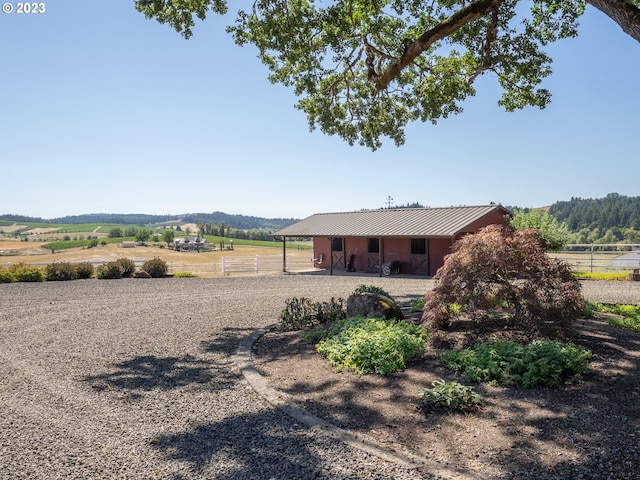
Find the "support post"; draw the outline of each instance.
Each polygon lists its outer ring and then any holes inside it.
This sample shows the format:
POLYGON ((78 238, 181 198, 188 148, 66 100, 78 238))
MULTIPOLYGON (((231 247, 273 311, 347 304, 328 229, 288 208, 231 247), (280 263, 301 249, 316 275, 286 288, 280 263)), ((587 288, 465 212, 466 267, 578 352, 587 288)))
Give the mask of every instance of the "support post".
POLYGON ((283 241, 283 263, 282 272, 285 273, 286 273, 286 236, 284 236, 282 237, 283 241))
POLYGON ((329 259, 330 263, 330 275, 333 275, 333 238, 331 237, 327 237, 329 238, 330 246, 330 255, 329 259))

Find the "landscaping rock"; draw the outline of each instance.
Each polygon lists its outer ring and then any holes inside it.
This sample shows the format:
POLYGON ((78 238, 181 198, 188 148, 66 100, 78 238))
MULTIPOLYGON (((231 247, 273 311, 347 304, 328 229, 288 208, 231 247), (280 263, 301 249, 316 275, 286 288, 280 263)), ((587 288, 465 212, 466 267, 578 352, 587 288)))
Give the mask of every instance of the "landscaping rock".
POLYGON ((367 293, 351 295, 347 300, 346 308, 347 312, 347 316, 366 316, 389 319, 394 318, 403 320, 404 316, 401 310, 394 300, 387 296, 381 294, 365 292, 367 293))

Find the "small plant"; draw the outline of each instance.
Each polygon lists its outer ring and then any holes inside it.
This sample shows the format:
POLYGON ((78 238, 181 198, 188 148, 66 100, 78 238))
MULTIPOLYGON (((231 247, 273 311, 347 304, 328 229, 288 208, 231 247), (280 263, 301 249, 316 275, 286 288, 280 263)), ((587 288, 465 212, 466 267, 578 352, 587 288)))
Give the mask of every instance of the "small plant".
POLYGON ((521 345, 517 343, 497 340, 486 344, 478 344, 473 347, 460 351, 449 350, 439 351, 438 355, 447 368, 464 375, 467 381, 506 385, 520 384, 527 388, 539 386, 557 388, 578 382, 586 371, 591 352, 584 347, 570 343, 565 344, 555 340, 536 340, 526 345, 521 345))
POLYGON ((94 274, 95 270, 93 265, 89 262, 83 262, 76 264, 76 279, 86 279, 91 278, 94 274))
POLYGON ((410 312, 419 312, 423 310, 424 306, 424 299, 421 297, 417 298, 414 298, 410 303, 410 312))
POLYGON ((477 410, 482 407, 484 403, 482 397, 474 391, 472 386, 465 386, 457 382, 448 382, 441 379, 432 382, 432 388, 423 390, 421 408, 423 412, 427 413, 436 409, 457 410, 465 413, 469 413, 477 410))
POLYGON ((114 261, 115 262, 109 262, 99 267, 96 272, 97 279, 118 279, 122 278, 122 267, 118 262, 114 261))
POLYGON ((313 302, 309 299, 305 297, 295 297, 286 301, 286 306, 281 315, 278 329, 282 331, 293 331, 311 327, 320 323, 331 322, 345 317, 344 300, 341 298, 334 298, 333 296, 329 302, 313 302))
POLYGON ((352 295, 361 295, 365 293, 373 293, 383 295, 387 297, 392 298, 390 294, 383 289, 373 285, 369 285, 361 284, 356 287, 352 295))
POLYGON ((308 330, 300 333, 301 338, 306 342, 310 344, 316 344, 328 336, 329 329, 325 328, 316 328, 318 329, 308 330))
POLYGON ((17 264, 10 267, 10 270, 17 282, 41 282, 45 281, 45 274, 43 269, 39 267, 30 265, 22 262, 17 264))
POLYGON ((45 271, 45 277, 47 281, 64 281, 75 280, 77 277, 77 270, 75 265, 68 262, 55 262, 46 266, 45 271))
POLYGON ((331 365, 338 370, 343 369, 351 370, 358 374, 373 373, 385 375, 404 368, 410 360, 420 357, 424 352, 426 337, 420 326, 403 321, 377 319, 377 318, 352 317, 336 321, 327 333, 327 337, 317 345, 317 351, 328 359, 331 365))
POLYGON ((16 277, 15 276, 12 271, 8 268, 0 266, 0 283, 12 283, 17 281, 16 277))
POLYGON ((175 278, 195 278, 198 276, 191 272, 183 271, 178 271, 180 272, 175 272, 174 275, 175 278))
POLYGON ((159 258, 155 258, 151 260, 148 260, 143 264, 141 269, 149 274, 153 278, 161 278, 166 276, 168 269, 167 263, 159 258))
POLYGON ((640 304, 636 305, 624 304, 603 304, 595 302, 587 302, 587 306, 583 312, 586 317, 592 316, 595 311, 616 315, 616 317, 612 317, 607 320, 608 324, 615 327, 633 330, 640 331, 640 304))

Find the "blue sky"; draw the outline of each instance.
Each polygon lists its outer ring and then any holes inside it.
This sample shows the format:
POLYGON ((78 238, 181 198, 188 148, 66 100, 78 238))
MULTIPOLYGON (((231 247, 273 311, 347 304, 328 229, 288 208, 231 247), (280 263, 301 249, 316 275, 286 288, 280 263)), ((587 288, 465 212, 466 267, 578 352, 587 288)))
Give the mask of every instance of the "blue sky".
POLYGON ((553 94, 552 104, 544 110, 530 109, 509 114, 496 105, 499 93, 493 78, 485 77, 476 82, 477 96, 464 104, 465 112, 434 125, 417 123, 408 127, 406 144, 398 148, 389 140, 376 153, 315 131, 310 134, 305 115, 293 107, 296 97, 284 87, 270 83, 253 47, 237 47, 223 29, 233 18, 214 16, 196 26, 194 36, 187 41, 169 27, 147 19, 135 10, 133 1, 48 0, 45 14, 0 14, 0 212, 48 218, 87 213, 128 213, 173 214, 221 211, 232 214, 302 218, 315 213, 384 207, 389 195, 395 206, 415 201, 431 207, 499 203, 509 206, 540 207, 573 197, 600 198, 613 192, 629 196, 640 196, 638 172, 640 44, 623 33, 612 21, 590 7, 581 21, 580 38, 561 41, 549 51, 554 60, 554 74, 544 84, 553 94))

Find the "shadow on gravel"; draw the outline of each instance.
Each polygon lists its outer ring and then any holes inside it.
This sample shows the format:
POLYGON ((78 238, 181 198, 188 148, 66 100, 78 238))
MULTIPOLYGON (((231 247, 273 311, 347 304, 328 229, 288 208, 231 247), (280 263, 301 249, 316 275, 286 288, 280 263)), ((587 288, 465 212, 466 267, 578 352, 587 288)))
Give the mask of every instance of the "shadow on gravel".
POLYGON ((188 463, 190 472, 219 480, 256 479, 319 478, 322 460, 312 447, 314 441, 311 435, 295 434, 302 427, 292 423, 281 413, 276 410, 266 410, 261 413, 228 417, 219 422, 200 425, 187 432, 157 437, 152 444, 170 460, 188 463))
POLYGON ((229 387, 234 383, 232 378, 222 378, 219 371, 212 367, 211 363, 197 359, 189 354, 182 357, 139 356, 114 365, 115 371, 94 376, 85 377, 85 379, 95 390, 100 391, 111 389, 131 391, 139 396, 141 392, 157 389, 164 390, 171 390, 194 384, 206 384, 219 390, 229 387))
POLYGON ((211 341, 201 343, 206 352, 219 353, 229 356, 233 356, 236 352, 241 341, 243 339, 253 333, 254 329, 230 327, 224 327, 221 332, 217 334, 215 339, 211 341))

